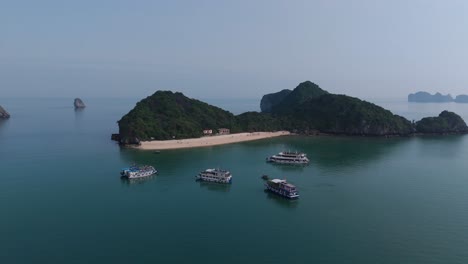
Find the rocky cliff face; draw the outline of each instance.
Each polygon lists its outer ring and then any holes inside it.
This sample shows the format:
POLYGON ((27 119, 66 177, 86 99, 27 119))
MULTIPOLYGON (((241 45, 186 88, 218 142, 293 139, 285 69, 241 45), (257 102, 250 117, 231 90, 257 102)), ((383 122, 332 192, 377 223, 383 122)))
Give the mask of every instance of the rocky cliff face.
POLYGON ((79 98, 76 98, 74 101, 74 107, 77 108, 85 108, 86 106, 83 101, 79 98))
POLYGON ((140 139, 137 137, 126 137, 122 138, 118 138, 120 139, 118 140, 120 144, 127 145, 139 145, 140 143, 140 139))
POLYGON ((268 94, 263 96, 260 103, 260 107, 261 111, 266 113, 271 112, 272 108, 282 101, 285 97, 291 93, 292 91, 288 89, 285 89, 281 91, 280 92, 268 94))
POLYGON ((0 119, 6 119, 10 118, 10 114, 2 107, 0 105, 0 119))
POLYGON ((287 114, 291 114, 296 107, 306 102, 319 98, 323 95, 328 94, 328 92, 322 89, 316 84, 309 81, 306 81, 299 84, 293 91, 283 98, 279 103, 275 105, 271 111, 276 114, 282 115, 287 114))

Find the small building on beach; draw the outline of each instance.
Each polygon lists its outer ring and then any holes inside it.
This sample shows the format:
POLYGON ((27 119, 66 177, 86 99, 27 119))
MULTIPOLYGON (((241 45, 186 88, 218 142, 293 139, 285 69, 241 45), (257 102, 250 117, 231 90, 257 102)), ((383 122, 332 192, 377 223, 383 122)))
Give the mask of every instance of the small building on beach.
POLYGON ((230 134, 230 129, 224 128, 219 128, 218 130, 218 134, 223 135, 230 134))
POLYGON ((212 135, 213 134, 213 130, 211 129, 206 129, 204 130, 203 131, 203 135, 208 136, 208 135, 212 135))

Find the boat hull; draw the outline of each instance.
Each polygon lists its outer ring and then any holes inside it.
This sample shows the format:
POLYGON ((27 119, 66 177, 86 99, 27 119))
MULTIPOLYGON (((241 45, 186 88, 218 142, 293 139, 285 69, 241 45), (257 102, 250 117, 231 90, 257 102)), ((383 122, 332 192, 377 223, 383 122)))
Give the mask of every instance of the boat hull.
POLYGON ((309 160, 281 160, 270 157, 268 158, 266 158, 266 162, 271 163, 279 164, 296 165, 307 165, 309 164, 309 160))
POLYGON ((210 182, 215 183, 227 184, 231 184, 232 182, 232 178, 231 178, 228 180, 222 180, 207 178, 199 176, 196 176, 196 181, 210 182))
POLYGON ((148 177, 156 174, 158 172, 156 171, 148 173, 142 173, 141 175, 129 176, 127 177, 130 179, 134 179, 148 177))
POLYGON ((290 199, 298 199, 299 197, 299 193, 298 195, 296 191, 296 193, 292 193, 282 189, 275 188, 267 184, 265 184, 266 190, 267 190, 280 196, 290 199))
POLYGON ((123 172, 122 178, 132 179, 143 178, 151 176, 157 174, 158 172, 157 170, 153 170, 151 171, 141 172, 133 174, 131 173, 124 173, 123 172))
POLYGON ((230 172, 226 170, 218 169, 207 169, 203 171, 202 171, 197 175, 195 177, 196 180, 199 181, 212 182, 216 183, 229 184, 232 182, 232 176, 230 172))

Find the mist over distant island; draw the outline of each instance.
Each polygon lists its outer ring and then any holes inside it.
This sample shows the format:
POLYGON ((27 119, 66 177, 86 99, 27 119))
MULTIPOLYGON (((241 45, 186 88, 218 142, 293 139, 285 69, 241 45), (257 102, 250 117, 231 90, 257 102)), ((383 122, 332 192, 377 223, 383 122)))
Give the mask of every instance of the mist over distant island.
POLYGON ((438 92, 434 94, 433 95, 427 92, 421 91, 420 92, 412 93, 408 95, 408 102, 432 103, 444 103, 449 102, 464 103, 468 103, 468 95, 464 95, 464 94, 456 96, 454 99, 450 94, 444 95, 438 92))

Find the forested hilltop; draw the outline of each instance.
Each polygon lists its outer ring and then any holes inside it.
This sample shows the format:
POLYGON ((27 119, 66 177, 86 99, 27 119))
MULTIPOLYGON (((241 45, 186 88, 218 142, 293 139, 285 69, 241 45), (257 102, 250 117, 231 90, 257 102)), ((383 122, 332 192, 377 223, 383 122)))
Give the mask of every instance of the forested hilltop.
POLYGON ((301 134, 315 134, 319 133, 370 136, 409 135, 417 133, 445 134, 450 133, 468 133, 468 128, 463 119, 454 113, 445 111, 438 117, 426 118, 414 123, 383 108, 374 104, 352 97, 344 95, 331 94, 309 81, 300 84, 293 90, 283 90, 277 93, 265 95, 261 101, 262 112, 247 112, 236 116, 229 112, 222 109, 194 99, 189 98, 178 92, 158 91, 152 95, 142 100, 127 114, 118 121, 119 133, 115 138, 122 144, 135 144, 142 140, 157 140, 180 139, 200 137, 209 131, 215 133, 220 129, 228 129, 231 133, 246 132, 287 130, 301 134))
POLYGON ((226 128, 230 129, 233 133, 242 131, 238 126, 236 117, 231 113, 222 109, 194 99, 191 99, 178 92, 174 93, 170 91, 157 91, 156 93, 142 100, 127 114, 118 121, 120 138, 121 143, 134 143, 140 140, 149 140, 153 139, 160 140, 191 138, 203 136, 203 130, 210 129, 226 128))

